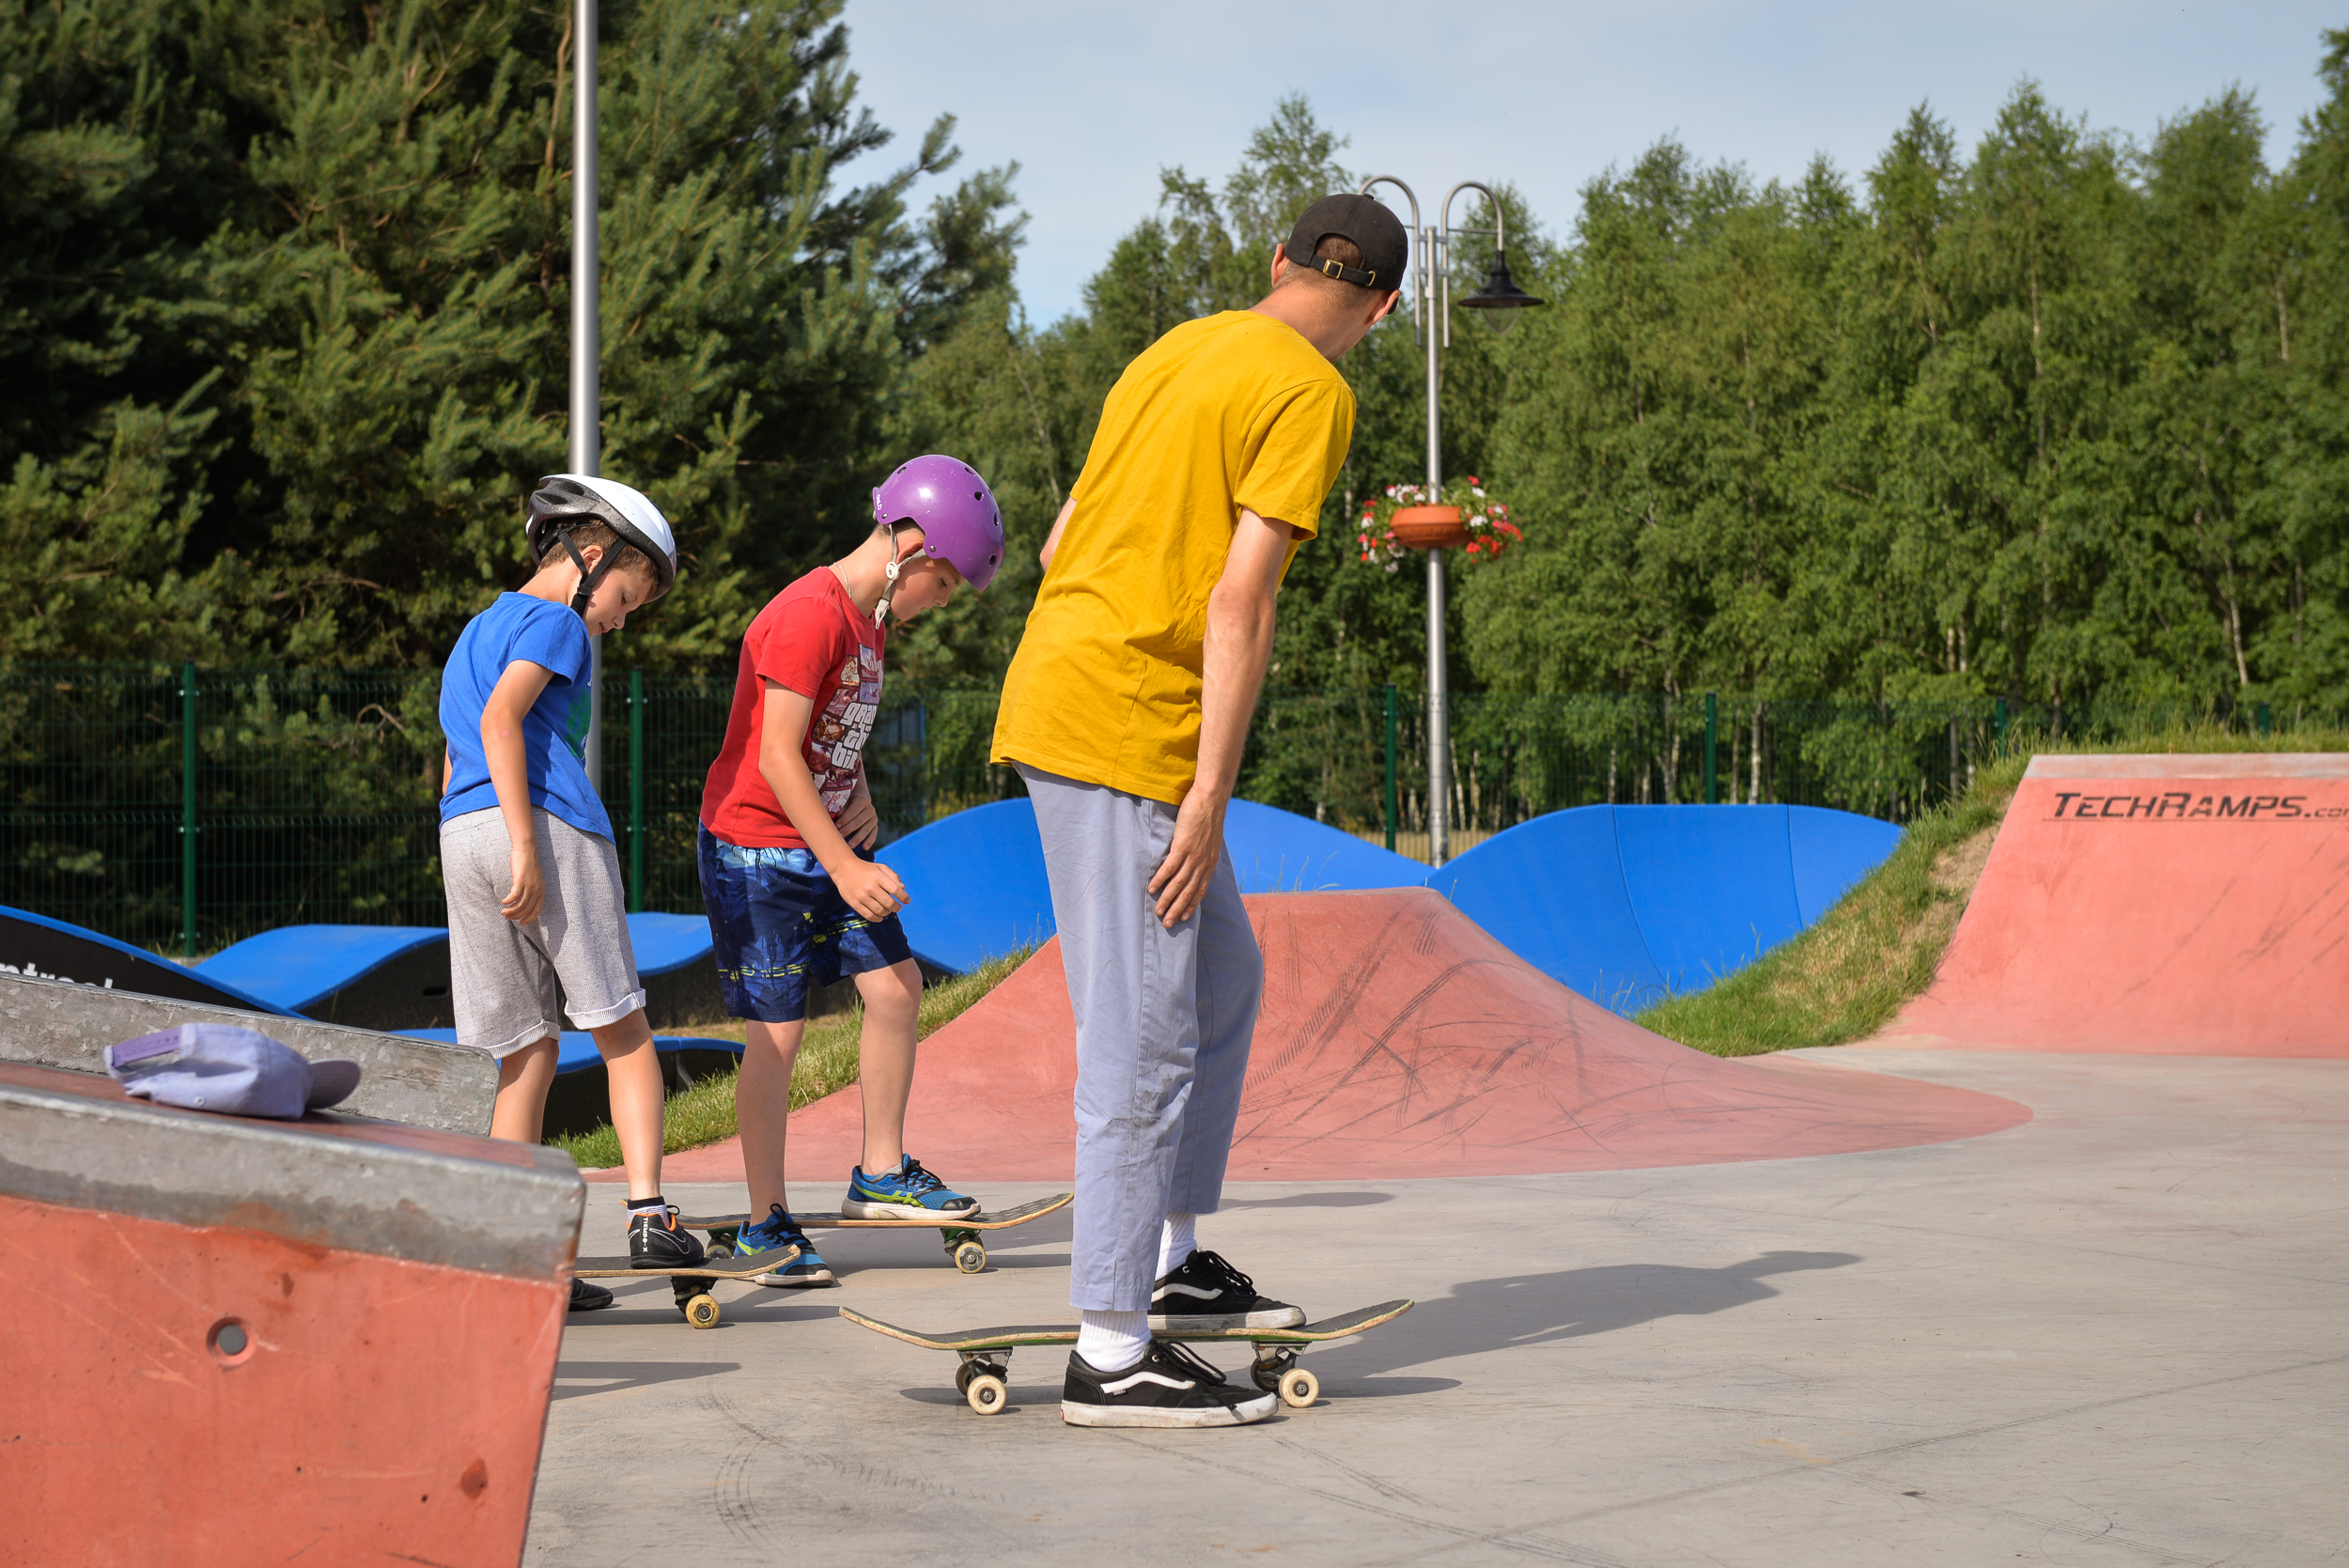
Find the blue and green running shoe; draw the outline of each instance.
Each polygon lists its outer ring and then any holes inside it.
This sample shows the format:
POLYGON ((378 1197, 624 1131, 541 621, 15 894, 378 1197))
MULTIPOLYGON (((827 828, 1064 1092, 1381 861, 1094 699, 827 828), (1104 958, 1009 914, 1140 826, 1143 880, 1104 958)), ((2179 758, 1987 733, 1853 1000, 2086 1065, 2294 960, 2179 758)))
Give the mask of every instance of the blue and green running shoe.
POLYGON ((932 1219, 978 1214, 981 1206, 976 1199, 953 1191, 908 1153, 894 1170, 872 1175, 856 1167, 841 1212, 844 1218, 865 1219, 932 1219))
POLYGON ((834 1277, 794 1218, 779 1204, 770 1204, 768 1218, 740 1231, 733 1268, 756 1266, 761 1253, 778 1252, 792 1246, 800 1249, 800 1256, 788 1265, 754 1277, 753 1283, 780 1287, 808 1287, 834 1285, 834 1277))

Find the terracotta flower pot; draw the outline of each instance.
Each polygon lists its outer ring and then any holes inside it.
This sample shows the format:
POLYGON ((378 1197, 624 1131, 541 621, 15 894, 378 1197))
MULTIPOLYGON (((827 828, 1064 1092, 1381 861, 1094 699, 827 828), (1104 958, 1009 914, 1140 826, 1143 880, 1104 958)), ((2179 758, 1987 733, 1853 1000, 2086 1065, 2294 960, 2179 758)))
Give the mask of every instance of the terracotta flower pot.
POLYGON ((1466 544, 1470 536, 1458 507, 1423 505, 1399 508, 1392 515, 1390 524, 1397 543, 1413 550, 1454 548, 1466 544))

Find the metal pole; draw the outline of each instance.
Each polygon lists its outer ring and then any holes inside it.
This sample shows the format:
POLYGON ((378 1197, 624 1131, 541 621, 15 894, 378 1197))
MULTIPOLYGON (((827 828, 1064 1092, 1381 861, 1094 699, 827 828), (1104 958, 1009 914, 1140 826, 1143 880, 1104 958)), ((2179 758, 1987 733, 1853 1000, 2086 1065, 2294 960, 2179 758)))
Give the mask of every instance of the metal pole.
MULTIPOLYGON (((573 0, 575 54, 572 234, 572 293, 568 460, 571 473, 594 476, 599 472, 599 328, 598 91, 598 0, 573 0)), ((599 638, 591 638, 589 720, 583 759, 590 784, 600 791, 603 728, 602 651, 599 638)))
POLYGON ((1397 689, 1391 684, 1385 688, 1384 702, 1385 732, 1385 847, 1392 853, 1395 848, 1398 812, 1397 762, 1398 723, 1397 689))
POLYGON ((630 840, 629 907, 631 913, 644 909, 644 686, 641 669, 630 670, 630 840))
MULTIPOLYGON (((1430 862, 1439 868, 1449 859, 1449 744, 1444 553, 1439 548, 1427 551, 1427 746, 1430 862)), ((1442 483, 1439 394, 1440 302, 1447 264, 1440 224, 1422 230, 1421 241, 1423 306, 1427 310, 1425 385, 1427 442, 1426 468, 1430 505, 1439 504, 1442 483)))
POLYGON ((192 660, 183 662, 182 678, 182 882, 183 955, 192 961, 197 953, 196 898, 197 844, 196 833, 198 740, 195 666, 192 660))

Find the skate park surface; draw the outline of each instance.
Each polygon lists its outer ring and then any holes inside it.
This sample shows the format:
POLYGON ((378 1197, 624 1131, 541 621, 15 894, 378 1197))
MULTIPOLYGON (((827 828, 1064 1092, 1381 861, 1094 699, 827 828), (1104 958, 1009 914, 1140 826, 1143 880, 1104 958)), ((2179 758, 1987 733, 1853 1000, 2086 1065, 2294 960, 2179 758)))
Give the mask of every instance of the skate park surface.
MULTIPOLYGON (((568 1320, 525 1560, 548 1568, 687 1561, 1177 1562, 1719 1564, 2299 1563, 2338 1560, 2349 1544, 2349 1064, 2329 1061, 1844 1048, 1799 1053, 1814 1072, 1866 1070, 2028 1104, 2032 1119, 1971 1140, 1763 1162, 1435 1180, 1236 1182, 1200 1237, 1316 1317, 1403 1295, 1421 1304, 1394 1325, 1304 1355, 1323 1382, 1321 1403, 1237 1431, 1119 1432, 1067 1428, 1056 1417, 1061 1356, 1031 1349, 1013 1357, 1009 1412, 974 1416, 952 1389, 953 1361, 839 1321, 836 1303, 925 1331, 1067 1319, 1066 1217, 991 1236, 988 1273, 956 1274, 930 1234, 828 1233, 817 1239, 842 1287, 803 1293, 720 1285, 725 1321, 706 1333, 684 1327, 664 1281, 621 1281, 615 1308, 568 1320)), ((623 1188, 590 1186, 588 1249, 619 1234, 623 1188)), ((739 1206, 739 1187, 668 1184, 686 1209, 739 1206)), ((1045 1195, 1045 1184, 972 1184, 992 1206, 1045 1195)), ((794 1190, 808 1207, 833 1203, 846 1170, 794 1190)))

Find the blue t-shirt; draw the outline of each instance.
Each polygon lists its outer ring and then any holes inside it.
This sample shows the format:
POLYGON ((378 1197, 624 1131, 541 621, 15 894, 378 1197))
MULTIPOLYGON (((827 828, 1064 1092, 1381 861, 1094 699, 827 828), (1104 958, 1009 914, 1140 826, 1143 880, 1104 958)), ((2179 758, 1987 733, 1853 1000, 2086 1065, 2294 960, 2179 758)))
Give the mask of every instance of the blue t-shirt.
POLYGON ((566 605, 507 591, 465 627, 444 668, 439 712, 453 768, 441 810, 442 821, 499 806, 486 763, 480 731, 486 701, 510 663, 523 660, 548 669, 552 676, 523 721, 524 750, 531 802, 583 831, 612 840, 613 830, 601 801, 590 784, 581 757, 566 739, 575 701, 585 698, 591 649, 583 619, 566 605))

